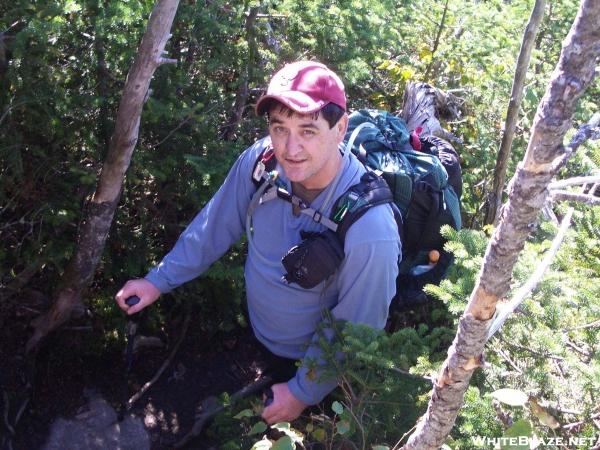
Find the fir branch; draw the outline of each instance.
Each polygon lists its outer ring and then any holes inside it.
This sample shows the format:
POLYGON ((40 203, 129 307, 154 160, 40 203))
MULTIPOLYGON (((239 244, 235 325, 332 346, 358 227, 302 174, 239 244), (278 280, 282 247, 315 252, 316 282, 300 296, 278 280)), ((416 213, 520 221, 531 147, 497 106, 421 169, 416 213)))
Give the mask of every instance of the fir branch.
POLYGON ((553 241, 551 246, 542 262, 536 269, 531 277, 519 290, 516 294, 496 315, 488 331, 487 342, 494 335, 503 324, 511 313, 521 304, 538 285, 546 271, 550 266, 562 242, 571 223, 571 219, 573 215, 574 209, 570 208, 565 215, 562 221, 558 232, 553 241))
POLYGON ((523 373, 522 369, 518 367, 518 366, 510 357, 507 353, 502 350, 503 349, 499 347, 495 349, 494 349, 497 354, 514 369, 519 375, 523 375, 523 373))
POLYGON ((434 379, 433 377, 422 376, 408 372, 408 371, 395 367, 390 367, 389 370, 418 380, 427 381, 433 383, 434 379))
POLYGON ((517 349, 530 353, 535 356, 539 356, 539 357, 552 359, 558 361, 565 361, 562 357, 548 353, 539 352, 531 349, 531 348, 520 345, 510 341, 510 340, 505 339, 501 334, 496 336, 496 339, 500 340, 504 344, 517 349))
POLYGON ((592 353, 578 346, 573 342, 565 338, 564 341, 566 346, 570 347, 571 348, 581 355, 585 357, 585 363, 589 363, 590 362, 592 357, 592 353))

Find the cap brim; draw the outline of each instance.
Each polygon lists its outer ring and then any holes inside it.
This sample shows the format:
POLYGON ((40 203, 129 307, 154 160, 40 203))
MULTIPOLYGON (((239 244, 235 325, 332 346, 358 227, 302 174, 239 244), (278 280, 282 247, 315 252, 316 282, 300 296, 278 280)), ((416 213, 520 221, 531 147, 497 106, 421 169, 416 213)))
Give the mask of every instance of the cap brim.
POLYGON ((310 114, 318 111, 324 107, 327 102, 323 100, 315 100, 303 92, 295 91, 289 91, 271 95, 265 95, 259 99, 255 108, 257 115, 261 116, 266 113, 269 105, 271 101, 277 101, 294 111, 301 114, 310 114))

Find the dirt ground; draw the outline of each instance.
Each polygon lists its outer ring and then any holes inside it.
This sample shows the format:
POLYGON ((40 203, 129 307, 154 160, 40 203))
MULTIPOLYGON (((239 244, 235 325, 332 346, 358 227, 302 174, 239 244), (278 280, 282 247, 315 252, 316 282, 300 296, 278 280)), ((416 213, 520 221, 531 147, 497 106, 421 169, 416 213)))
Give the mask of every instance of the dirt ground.
MULTIPOLYGON (((171 350, 170 345, 163 349, 143 349, 135 355, 131 373, 127 377, 124 350, 121 345, 94 351, 85 348, 101 340, 101 331, 88 327, 67 326, 53 335, 39 351, 33 371, 22 357, 21 347, 28 334, 26 318, 4 316, 4 325, 0 331, 0 348, 2 401, 0 411, 4 419, 0 423, 0 450, 31 450, 45 448, 54 422, 85 416, 90 394, 98 395, 116 410, 145 383, 151 379, 167 358, 171 350), (24 405, 23 412, 15 428, 14 419, 24 405), (28 388, 28 378, 33 381, 28 388)), ((208 336, 197 330, 192 319, 187 332, 172 362, 158 380, 134 406, 130 412, 142 422, 149 435, 150 448, 154 450, 169 449, 190 430, 202 400, 209 396, 218 396, 224 392, 233 393, 254 380, 264 366, 246 328, 208 336)), ((216 446, 208 437, 201 436, 186 448, 210 449, 216 446)), ((173 343, 178 336, 170 337, 173 343)))
MULTIPOLYGON (((153 334, 166 344, 163 348, 144 348, 135 354, 131 372, 127 374, 124 341, 115 336, 112 343, 109 338, 114 326, 100 324, 89 316, 69 323, 50 336, 39 350, 33 367, 23 355, 23 350, 31 331, 29 325, 34 316, 24 304, 0 302, 0 450, 110 449, 161 450, 171 449, 191 428, 204 400, 209 397, 237 391, 257 379, 265 366, 249 328, 238 327, 228 332, 220 331, 208 333, 200 328, 200 314, 191 311, 189 326, 172 361, 154 384, 134 405, 125 421, 116 423, 117 412, 122 410, 122 405, 147 382, 152 379, 169 356, 184 327, 183 313, 177 313, 168 320, 162 335, 153 334), (87 423, 96 421, 106 428, 107 423, 113 430, 124 430, 129 424, 145 435, 143 442, 127 445, 111 440, 112 446, 97 445, 89 447, 82 444, 61 444, 57 436, 57 424, 63 424, 63 434, 82 435, 84 427, 67 428, 78 421, 87 423), (101 414, 94 417, 91 404, 99 405, 101 414)), ((186 448, 205 450, 218 449, 223 438, 236 439, 241 435, 233 431, 231 437, 208 431, 192 441, 186 448)), ((411 314, 395 314, 394 329, 414 325, 415 317, 411 314)), ((150 335, 141 324, 139 335, 150 335)))

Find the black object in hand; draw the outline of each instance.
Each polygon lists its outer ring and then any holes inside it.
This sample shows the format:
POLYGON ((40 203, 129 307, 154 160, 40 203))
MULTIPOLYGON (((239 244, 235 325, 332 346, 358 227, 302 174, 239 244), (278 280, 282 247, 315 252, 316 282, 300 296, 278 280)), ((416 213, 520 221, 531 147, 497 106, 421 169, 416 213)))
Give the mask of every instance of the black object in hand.
POLYGON ((264 403, 264 407, 266 407, 270 406, 273 402, 274 398, 274 394, 272 388, 270 387, 264 391, 265 398, 264 403))
POLYGON ((126 299, 125 302, 129 307, 136 305, 138 302, 139 304, 140 299, 139 297, 134 295, 135 296, 131 296, 126 299))

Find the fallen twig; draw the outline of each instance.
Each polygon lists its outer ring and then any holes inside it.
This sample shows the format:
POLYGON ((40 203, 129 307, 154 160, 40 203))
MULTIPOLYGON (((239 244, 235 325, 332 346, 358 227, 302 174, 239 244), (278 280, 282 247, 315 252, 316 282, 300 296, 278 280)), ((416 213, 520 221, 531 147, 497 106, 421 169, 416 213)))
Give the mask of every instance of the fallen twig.
POLYGON ((11 436, 14 436, 15 432, 13 427, 10 425, 9 420, 9 416, 8 418, 10 407, 10 403, 7 392, 4 389, 3 391, 4 409, 3 413, 4 423, 6 428, 9 432, 11 436))
MULTIPOLYGON (((215 416, 227 407, 220 403, 214 404, 214 398, 210 397, 202 401, 203 411, 196 416, 194 424, 191 429, 180 441, 175 444, 174 448, 182 448, 201 433, 207 423, 215 416)), ((243 388, 230 396, 228 406, 231 406, 247 396, 252 395, 261 391, 272 383, 271 377, 265 376, 243 388)))
POLYGON ((25 398, 15 416, 14 423, 14 427, 16 428, 30 400, 30 397, 26 397, 28 398, 25 398))
POLYGON ((189 306, 184 321, 182 331, 169 356, 158 370, 152 379, 143 385, 141 389, 128 400, 125 407, 126 411, 130 410, 135 402, 140 399, 143 395, 160 377, 173 360, 187 332, 191 316, 191 311, 189 306))

